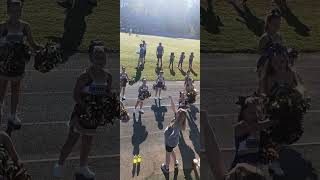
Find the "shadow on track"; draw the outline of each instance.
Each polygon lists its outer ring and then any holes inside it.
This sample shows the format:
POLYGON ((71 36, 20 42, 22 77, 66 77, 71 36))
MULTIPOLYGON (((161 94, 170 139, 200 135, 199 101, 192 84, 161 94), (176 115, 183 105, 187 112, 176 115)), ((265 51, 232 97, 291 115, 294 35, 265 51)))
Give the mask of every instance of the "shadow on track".
POLYGON ((156 120, 158 124, 158 127, 161 131, 163 128, 163 124, 166 111, 167 113, 167 108, 165 106, 161 106, 161 102, 159 99, 159 106, 156 99, 155 101, 155 105, 153 105, 151 106, 151 110, 153 111, 155 116, 155 120, 156 120))

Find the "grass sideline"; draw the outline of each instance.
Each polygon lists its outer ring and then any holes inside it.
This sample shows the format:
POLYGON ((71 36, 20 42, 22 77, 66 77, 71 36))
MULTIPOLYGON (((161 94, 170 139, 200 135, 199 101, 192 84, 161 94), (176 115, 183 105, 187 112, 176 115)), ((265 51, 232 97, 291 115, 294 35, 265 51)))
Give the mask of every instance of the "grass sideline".
MULTIPOLYGON (((245 25, 235 19, 239 17, 234 9, 228 2, 228 0, 216 0, 214 7, 215 12, 220 18, 224 26, 220 28, 222 33, 218 34, 211 34, 206 31, 202 25, 201 28, 201 51, 206 52, 245 52, 255 52, 259 38, 254 35, 251 31, 249 31, 245 25)), ((288 0, 288 6, 297 17, 301 21, 311 29, 310 36, 306 37, 300 35, 295 32, 293 27, 288 26, 288 24, 284 18, 282 21, 281 32, 287 46, 296 48, 299 50, 306 52, 320 52, 320 17, 320 8, 315 8, 320 6, 320 1, 310 0, 301 1, 295 0, 288 0)), ((271 8, 271 0, 263 1, 257 1, 249 0, 247 4, 251 11, 261 19, 264 20, 267 13, 271 8)), ((201 0, 201 6, 206 8, 206 0, 201 0)))
POLYGON ((127 67, 126 69, 130 77, 136 77, 136 67, 138 60, 138 54, 136 54, 139 47, 138 46, 141 42, 141 40, 145 40, 147 44, 147 51, 145 68, 142 72, 141 77, 145 77, 149 80, 155 80, 156 76, 155 70, 157 61, 156 54, 156 48, 161 41, 163 45, 165 53, 163 60, 164 76, 166 80, 184 80, 184 76, 182 74, 177 68, 177 64, 179 60, 180 54, 183 50, 186 54, 186 58, 183 67, 186 72, 188 65, 189 54, 193 51, 195 56, 193 66, 194 71, 197 73, 197 76, 191 75, 196 80, 200 80, 200 41, 198 40, 171 38, 157 36, 141 35, 136 36, 134 33, 131 37, 126 33, 120 33, 120 64, 127 67), (169 68, 169 57, 171 52, 175 52, 175 57, 174 66, 175 76, 171 75, 169 68))
MULTIPOLYGON (((87 50, 90 40, 95 39, 101 39, 105 44, 107 48, 112 49, 119 49, 119 30, 120 26, 119 7, 119 0, 112 0, 108 1, 98 0, 98 6, 94 9, 92 14, 87 17, 87 32, 85 33, 83 41, 80 48, 81 51, 87 50)), ((43 44, 48 41, 43 37, 48 36, 55 36, 62 37, 64 27, 64 8, 57 5, 56 0, 33 0, 31 1, 25 1, 23 12, 23 20, 29 22, 31 26, 35 40, 43 44)), ((0 21, 4 21, 6 18, 6 0, 2 0, 0 3, 0 21)))

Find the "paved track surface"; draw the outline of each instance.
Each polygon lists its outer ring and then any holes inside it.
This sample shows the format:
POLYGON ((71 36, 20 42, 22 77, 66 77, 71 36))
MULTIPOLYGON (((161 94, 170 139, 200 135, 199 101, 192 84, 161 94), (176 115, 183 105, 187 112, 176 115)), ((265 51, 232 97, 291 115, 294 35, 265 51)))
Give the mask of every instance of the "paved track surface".
MULTIPOLYGON (((33 180, 49 180, 54 179, 52 176, 52 169, 57 160, 61 148, 64 142, 68 132, 67 122, 69 121, 74 103, 72 96, 73 87, 77 78, 89 64, 88 57, 83 54, 77 54, 66 63, 61 65, 51 72, 44 74, 38 72, 33 69, 33 60, 28 64, 25 78, 23 82, 21 98, 18 115, 23 120, 23 126, 21 130, 13 132, 12 138, 18 152, 26 167, 31 175, 33 180)), ((119 123, 112 126, 99 128, 95 142, 91 152, 89 165, 96 174, 96 180, 102 180, 111 179, 109 180, 119 179, 120 175, 120 128, 119 123)), ((74 171, 79 165, 79 142, 71 154, 65 165, 65 176, 62 180, 72 180, 74 171)), ((119 78, 119 55, 108 55, 108 68, 115 78, 119 78)), ((6 113, 10 104, 10 98, 8 95, 5 100, 5 105, 4 109, 6 113)), ((3 130, 6 123, 6 117, 2 122, 3 130)), ((115 81, 113 84, 118 89, 119 83, 115 81)))
MULTIPOLYGON (((152 97, 146 100, 144 109, 145 113, 140 115, 139 114, 133 115, 134 106, 136 102, 138 90, 140 83, 137 83, 132 86, 128 86, 126 96, 127 100, 124 102, 130 113, 131 121, 121 123, 120 129, 121 133, 121 180, 132 179, 165 179, 160 168, 165 159, 164 130, 174 116, 170 106, 170 101, 167 96, 171 95, 176 101, 179 95, 179 91, 184 90, 183 81, 166 81, 167 91, 162 91, 162 99, 159 106, 159 101, 154 99, 155 92, 152 92, 152 97), (142 162, 140 165, 140 170, 134 166, 132 162, 134 154, 140 154, 142 157, 142 162)), ((199 119, 200 95, 198 95, 198 100, 190 109, 187 126, 188 129, 184 132, 179 145, 176 149, 177 157, 180 163, 180 176, 183 177, 192 178, 191 166, 193 158, 198 158, 199 154, 200 134, 199 135, 200 124, 199 119)), ((196 82, 195 84, 197 89, 199 89, 200 83, 196 82)), ((154 82, 148 82, 149 89, 154 82)), ((171 170, 173 171, 172 165, 171 170)))
MULTIPOLYGON (((224 155, 228 163, 231 163, 234 153, 234 142, 232 124, 236 122, 239 109, 235 103, 238 96, 251 94, 257 88, 257 81, 255 71, 255 66, 258 55, 236 54, 201 54, 201 70, 202 74, 201 83, 201 110, 207 110, 210 117, 210 122, 215 129, 220 146, 224 149, 224 155)), ((301 54, 295 66, 296 71, 302 76, 309 95, 312 99, 312 108, 309 113, 305 116, 304 125, 304 134, 294 147, 295 151, 283 152, 282 157, 282 165, 290 180, 304 180, 303 176, 299 176, 296 172, 308 174, 309 170, 304 161, 298 158, 301 156, 305 159, 311 161, 312 165, 319 173, 320 167, 320 160, 318 154, 320 147, 320 132, 319 134, 320 124, 319 118, 320 112, 320 81, 318 77, 320 74, 320 67, 319 54, 301 54)))

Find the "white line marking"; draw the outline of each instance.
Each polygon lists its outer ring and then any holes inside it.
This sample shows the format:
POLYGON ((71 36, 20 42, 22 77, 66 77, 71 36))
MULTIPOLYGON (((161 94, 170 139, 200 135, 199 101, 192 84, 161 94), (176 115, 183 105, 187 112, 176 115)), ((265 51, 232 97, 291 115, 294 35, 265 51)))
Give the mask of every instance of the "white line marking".
MULTIPOLYGON (((296 143, 288 146, 290 147, 294 147, 309 146, 320 146, 320 142, 313 142, 309 143, 296 143)), ((235 148, 221 148, 221 151, 235 151, 235 148)))
MULTIPOLYGON (((45 159, 41 159, 27 160, 21 161, 24 163, 33 163, 48 162, 54 162, 58 161, 58 158, 49 158, 45 159)), ((89 159, 98 159, 111 158, 120 157, 120 154, 114 154, 110 155, 103 155, 89 156, 89 159)), ((67 160, 78 160, 81 158, 77 157, 69 157, 71 158, 67 158, 67 160)))
MULTIPOLYGON (((255 70, 257 68, 253 66, 245 66, 229 67, 223 67, 225 66, 217 67, 211 67, 208 65, 204 64, 201 66, 201 70, 229 70, 244 69, 251 69, 255 70)), ((300 69, 316 69, 320 68, 320 66, 296 66, 293 68, 300 69)))
MULTIPOLYGON (((129 109, 133 109, 136 107, 132 106, 129 106, 125 108, 129 109)), ((160 105, 163 107, 171 107, 171 105, 160 105)), ((153 106, 143 106, 143 108, 150 108, 153 106)), ((195 103, 192 105, 200 105, 200 103, 195 103)), ((178 106, 178 104, 175 105, 178 106)))

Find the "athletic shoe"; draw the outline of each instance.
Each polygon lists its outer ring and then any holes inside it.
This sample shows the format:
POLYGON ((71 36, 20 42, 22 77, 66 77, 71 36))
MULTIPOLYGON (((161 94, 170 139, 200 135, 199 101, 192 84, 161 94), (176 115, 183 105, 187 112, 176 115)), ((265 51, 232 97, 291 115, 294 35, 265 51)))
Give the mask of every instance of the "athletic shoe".
POLYGON ((138 111, 142 114, 144 114, 144 110, 142 109, 141 109, 138 111))
POLYGON ((63 178, 63 171, 62 173, 63 169, 63 166, 59 165, 60 164, 55 164, 54 168, 53 169, 53 176, 56 178, 63 178))
POLYGON ((161 170, 165 173, 169 173, 169 169, 167 168, 165 164, 162 164, 161 166, 161 170))
POLYGON ((83 176, 88 179, 94 179, 95 177, 95 173, 93 173, 86 165, 85 167, 81 167, 77 170, 76 174, 82 175, 83 176))
POLYGON ((176 169, 179 168, 179 161, 177 160, 176 159, 175 166, 176 169))

